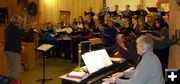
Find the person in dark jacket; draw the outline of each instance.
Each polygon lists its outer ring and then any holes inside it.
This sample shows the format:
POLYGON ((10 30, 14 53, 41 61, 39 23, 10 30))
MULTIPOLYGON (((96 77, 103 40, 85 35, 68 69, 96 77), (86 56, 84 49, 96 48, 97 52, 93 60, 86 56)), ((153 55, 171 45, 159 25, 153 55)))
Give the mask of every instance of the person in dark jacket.
POLYGON ((8 77, 16 79, 19 79, 20 69, 20 63, 21 59, 20 61, 21 46, 21 42, 22 38, 26 38, 29 39, 33 38, 32 35, 33 37, 32 33, 33 35, 33 30, 32 30, 28 32, 26 32, 21 28, 23 20, 20 16, 14 16, 11 18, 11 22, 7 27, 5 31, 5 45, 4 50, 7 57, 8 65, 8 77))

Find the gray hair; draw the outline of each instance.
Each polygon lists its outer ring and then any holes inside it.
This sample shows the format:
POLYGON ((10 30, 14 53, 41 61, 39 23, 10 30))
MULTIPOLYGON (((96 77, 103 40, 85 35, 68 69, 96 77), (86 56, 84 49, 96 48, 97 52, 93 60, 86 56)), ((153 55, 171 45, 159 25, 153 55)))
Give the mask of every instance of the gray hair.
POLYGON ((147 35, 142 35, 144 36, 139 36, 141 37, 137 38, 136 43, 140 44, 141 47, 146 51, 153 51, 154 42, 152 38, 151 37, 147 35))

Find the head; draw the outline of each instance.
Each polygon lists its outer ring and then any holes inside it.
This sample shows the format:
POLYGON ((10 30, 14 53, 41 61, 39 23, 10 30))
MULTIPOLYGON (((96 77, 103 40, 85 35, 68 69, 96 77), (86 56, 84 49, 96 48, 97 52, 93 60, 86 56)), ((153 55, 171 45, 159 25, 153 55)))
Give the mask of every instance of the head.
POLYGON ((109 14, 106 14, 104 17, 104 19, 105 23, 109 22, 107 21, 111 19, 111 18, 109 14))
POLYGON ((167 23, 169 23, 169 17, 170 16, 166 15, 164 16, 163 17, 164 21, 167 23))
POLYGON ((62 26, 60 27, 65 27, 65 21, 61 21, 60 25, 62 26))
POLYGON ((153 52, 153 47, 154 43, 152 38, 147 35, 142 35, 144 36, 139 36, 141 37, 137 38, 136 43, 137 43, 136 47, 137 49, 137 53, 142 56, 144 54, 142 53, 149 52, 153 52))
POLYGON ((79 22, 83 22, 83 17, 81 16, 79 16, 78 19, 79 22))
POLYGON ((89 11, 92 12, 92 7, 89 7, 89 11))
POLYGON ((128 18, 124 18, 123 21, 123 23, 126 27, 127 25, 128 27, 130 22, 128 18))
POLYGON ((130 5, 128 3, 126 6, 126 10, 129 10, 130 9, 130 5))
POLYGON ((61 28, 61 23, 57 23, 56 27, 57 25, 57 28, 61 28))
POLYGON ((113 21, 112 20, 108 20, 108 27, 111 28, 113 27, 113 21))
POLYGON ((97 15, 95 15, 94 17, 93 15, 93 20, 96 21, 98 21, 99 20, 97 15))
POLYGON ((147 22, 153 22, 154 17, 153 13, 150 13, 146 16, 147 22))
POLYGON ((142 5, 138 4, 140 5, 137 5, 137 10, 142 10, 142 5))
POLYGON ((115 11, 119 10, 119 6, 117 5, 114 6, 115 10, 115 11))
POLYGON ((102 5, 99 9, 99 12, 103 12, 103 8, 102 5))
POLYGON ((53 26, 52 23, 48 22, 47 24, 47 28, 51 28, 53 26))
POLYGON ((17 26, 22 26, 23 22, 23 18, 19 16, 15 15, 16 16, 12 16, 10 22, 11 20, 11 23, 15 24, 17 26))
POLYGON ((91 16, 90 15, 86 15, 85 18, 86 21, 89 22, 91 21, 91 16))
POLYGON ((159 29, 163 27, 165 23, 163 18, 158 18, 156 19, 154 24, 155 28, 158 28, 159 29))
POLYGON ((145 25, 145 21, 143 17, 139 17, 137 21, 139 26, 142 27, 146 26, 145 25))
POLYGON ((116 38, 118 44, 123 43, 125 39, 124 35, 122 34, 118 34, 116 38))
POLYGON ((70 27, 69 23, 66 23, 65 26, 65 28, 69 28, 70 27))
POLYGON ((100 27, 100 22, 98 21, 96 22, 95 23, 95 27, 100 27))
POLYGON ((135 25, 137 24, 137 17, 132 17, 132 24, 135 25))
POLYGON ((159 2, 157 2, 156 5, 157 8, 161 7, 161 3, 159 2))

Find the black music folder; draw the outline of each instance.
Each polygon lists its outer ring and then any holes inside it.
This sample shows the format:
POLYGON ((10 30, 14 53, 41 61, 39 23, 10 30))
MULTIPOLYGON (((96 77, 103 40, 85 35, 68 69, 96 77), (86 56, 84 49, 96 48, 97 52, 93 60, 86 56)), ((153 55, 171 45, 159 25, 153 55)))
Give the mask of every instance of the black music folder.
POLYGON ((155 36, 161 37, 160 36, 160 34, 156 31, 148 30, 144 30, 140 32, 142 33, 140 34, 144 34, 149 33, 155 36))
POLYGON ((110 16, 117 16, 119 14, 115 11, 110 11, 108 12, 110 16))
POLYGON ((161 12, 161 16, 169 15, 168 14, 169 12, 161 12))
POLYGON ((147 7, 148 11, 151 12, 156 12, 157 14, 158 11, 156 7, 147 7))

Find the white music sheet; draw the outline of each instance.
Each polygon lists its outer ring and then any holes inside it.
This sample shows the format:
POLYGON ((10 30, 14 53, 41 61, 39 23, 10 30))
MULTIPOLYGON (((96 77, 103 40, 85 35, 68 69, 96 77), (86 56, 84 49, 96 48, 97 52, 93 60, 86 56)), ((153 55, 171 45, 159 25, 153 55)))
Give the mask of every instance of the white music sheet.
POLYGON ((37 48, 37 50, 41 50, 45 52, 46 51, 53 47, 53 45, 49 44, 43 44, 37 48))
POLYGON ((108 54, 105 49, 100 49, 102 50, 93 51, 83 54, 82 57, 84 61, 89 72, 90 73, 96 72, 97 71, 102 68, 112 65, 112 62, 108 54))

